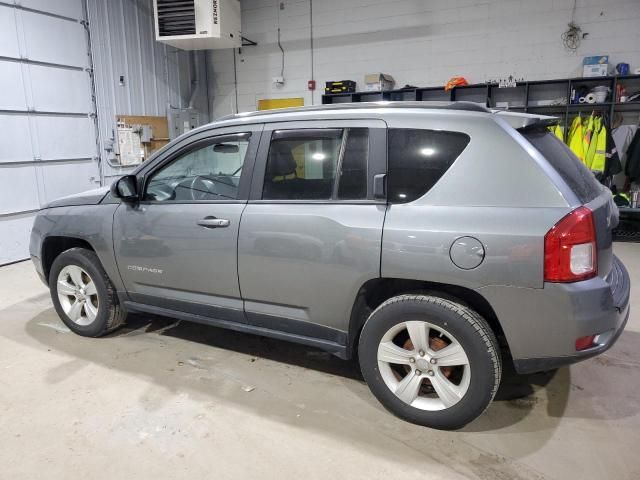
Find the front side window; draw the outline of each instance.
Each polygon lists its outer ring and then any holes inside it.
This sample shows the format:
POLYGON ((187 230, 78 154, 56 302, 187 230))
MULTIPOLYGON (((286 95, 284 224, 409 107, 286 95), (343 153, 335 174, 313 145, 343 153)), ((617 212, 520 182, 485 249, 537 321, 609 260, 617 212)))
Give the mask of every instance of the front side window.
POLYGON ((342 199, 366 199, 367 190, 368 129, 360 128, 332 129, 323 129, 282 130, 273 132, 267 162, 262 198, 274 200, 328 200, 333 198, 342 199))
POLYGON ((204 201, 237 199, 240 178, 249 142, 250 133, 219 137, 206 142, 183 154, 151 175, 143 198, 149 201, 204 201))
POLYGON ((419 198, 428 192, 451 166, 468 144, 470 140, 469 136, 463 133, 417 129, 389 129, 388 140, 388 200, 392 203, 407 203, 419 198))

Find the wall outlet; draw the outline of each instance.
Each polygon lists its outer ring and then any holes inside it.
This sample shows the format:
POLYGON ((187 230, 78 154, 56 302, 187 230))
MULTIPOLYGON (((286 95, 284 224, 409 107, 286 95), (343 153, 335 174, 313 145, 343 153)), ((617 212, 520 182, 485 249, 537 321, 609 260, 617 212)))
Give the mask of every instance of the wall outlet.
POLYGON ((280 86, 284 85, 285 82, 284 77, 280 76, 276 76, 278 77, 273 77, 273 82, 276 86, 280 86))

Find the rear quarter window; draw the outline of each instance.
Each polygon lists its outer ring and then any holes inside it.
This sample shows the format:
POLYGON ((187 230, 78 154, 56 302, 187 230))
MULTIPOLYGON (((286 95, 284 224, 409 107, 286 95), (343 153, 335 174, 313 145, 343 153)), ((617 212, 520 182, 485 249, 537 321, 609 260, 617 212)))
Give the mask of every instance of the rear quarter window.
POLYGON ((470 139, 468 135, 457 132, 439 131, 419 129, 389 129, 388 138, 388 200, 392 203, 408 203, 426 194, 452 165, 469 143, 470 139))
POLYGON ((582 203, 588 203, 597 197, 602 191, 602 187, 593 174, 567 146, 552 133, 545 129, 536 130, 523 132, 523 135, 545 158, 561 177, 582 203))

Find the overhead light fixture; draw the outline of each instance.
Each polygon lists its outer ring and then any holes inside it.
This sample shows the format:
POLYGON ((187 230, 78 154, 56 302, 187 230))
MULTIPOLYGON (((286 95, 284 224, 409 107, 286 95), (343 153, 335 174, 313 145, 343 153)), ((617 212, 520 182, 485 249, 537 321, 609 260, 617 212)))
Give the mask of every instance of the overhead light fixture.
POLYGON ((432 148, 422 148, 420 151, 421 154, 425 156, 432 156, 435 152, 436 151, 432 148))
POLYGON ((320 152, 317 152, 313 154, 312 154, 311 158, 314 160, 319 161, 325 160, 326 156, 324 153, 320 152))

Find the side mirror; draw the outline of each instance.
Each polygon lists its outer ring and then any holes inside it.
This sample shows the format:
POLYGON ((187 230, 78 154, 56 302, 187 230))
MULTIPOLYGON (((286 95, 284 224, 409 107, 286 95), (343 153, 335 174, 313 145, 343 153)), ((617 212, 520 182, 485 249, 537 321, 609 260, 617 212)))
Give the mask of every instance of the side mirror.
POLYGON ((138 200, 137 179, 135 175, 125 175, 114 182, 111 186, 110 191, 113 196, 127 202, 134 202, 138 200))

